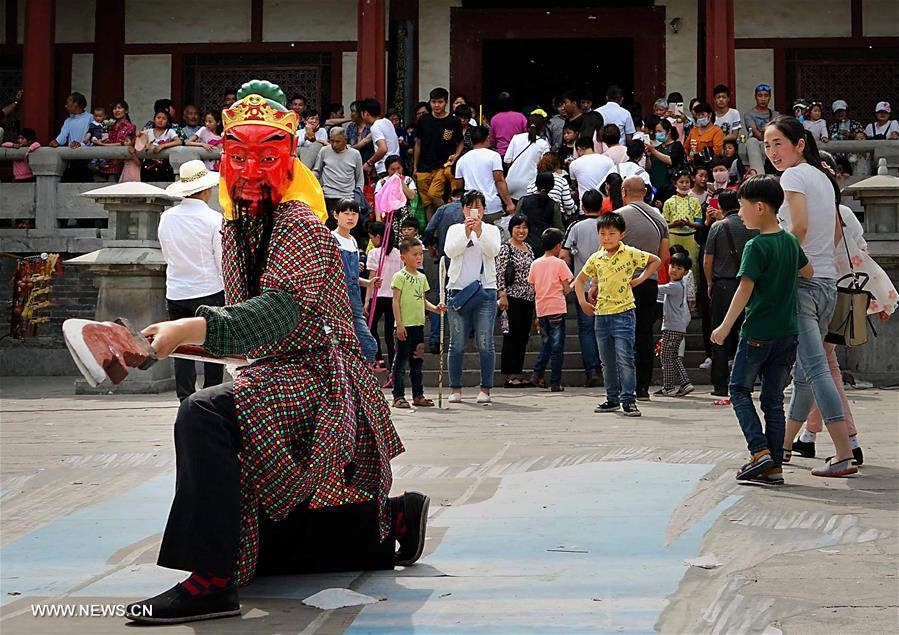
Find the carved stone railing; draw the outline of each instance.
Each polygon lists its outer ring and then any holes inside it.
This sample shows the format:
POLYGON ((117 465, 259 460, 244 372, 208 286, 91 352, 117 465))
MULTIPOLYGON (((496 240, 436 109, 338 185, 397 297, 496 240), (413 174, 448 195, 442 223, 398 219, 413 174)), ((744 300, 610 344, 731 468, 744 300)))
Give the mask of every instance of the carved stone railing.
MULTIPOLYGON (((100 204, 78 195, 101 186, 98 182, 62 183, 61 179, 69 160, 115 159, 128 159, 131 155, 125 146, 95 146, 72 149, 42 147, 28 154, 28 162, 35 177, 34 183, 0 183, 0 251, 16 253, 54 252, 67 253, 84 253, 99 249, 107 231, 105 227, 108 215, 100 204)), ((182 163, 194 159, 215 160, 220 157, 220 149, 209 151, 202 147, 181 146, 154 153, 144 150, 137 153, 138 158, 164 158, 170 162, 176 175, 182 163)), ((22 160, 27 155, 24 149, 0 148, 0 162, 22 160)), ((305 164, 311 167, 320 148, 314 146, 299 148, 298 155, 305 164)), ((210 206, 217 208, 217 196, 213 196, 210 206)), ((153 183, 164 188, 168 183, 153 183)))

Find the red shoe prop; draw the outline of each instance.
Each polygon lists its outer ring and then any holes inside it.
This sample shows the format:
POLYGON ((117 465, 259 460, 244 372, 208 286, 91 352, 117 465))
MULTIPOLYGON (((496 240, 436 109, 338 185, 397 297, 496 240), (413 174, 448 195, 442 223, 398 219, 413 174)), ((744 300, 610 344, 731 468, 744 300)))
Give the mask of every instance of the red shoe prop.
MULTIPOLYGON (((68 319, 63 324, 63 336, 73 360, 86 381, 93 387, 108 381, 116 386, 127 377, 129 368, 148 369, 159 360, 148 339, 144 336, 123 317, 113 322, 99 322, 81 319, 68 319)), ((170 356, 198 361, 242 365, 247 363, 246 358, 213 356, 200 346, 186 345, 177 348, 170 356)))

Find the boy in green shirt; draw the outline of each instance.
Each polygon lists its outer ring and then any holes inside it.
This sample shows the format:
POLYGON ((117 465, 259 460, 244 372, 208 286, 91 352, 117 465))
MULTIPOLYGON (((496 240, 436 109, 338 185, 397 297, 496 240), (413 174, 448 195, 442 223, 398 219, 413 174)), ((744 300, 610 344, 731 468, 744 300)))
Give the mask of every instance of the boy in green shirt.
POLYGON ((745 316, 732 369, 729 388, 732 404, 751 453, 750 461, 738 470, 735 478, 776 485, 783 484, 782 462, 785 427, 783 396, 796 356, 798 330, 797 313, 797 273, 809 279, 813 274, 812 267, 794 236, 779 227, 777 213, 785 197, 777 178, 771 175, 758 175, 745 180, 739 189, 740 215, 747 229, 757 229, 761 232, 745 245, 738 275, 740 282, 723 322, 711 335, 712 343, 722 345, 739 315, 745 310, 745 316), (760 402, 765 420, 765 432, 751 398, 755 378, 761 374, 760 402))
POLYGON ((401 241, 399 245, 400 254, 404 267, 394 275, 391 284, 393 291, 393 310, 396 328, 396 351, 392 369, 393 397, 393 407, 407 409, 412 406, 406 401, 403 380, 406 364, 410 364, 410 373, 414 405, 422 407, 433 407, 433 401, 424 397, 422 381, 422 370, 424 350, 425 310, 441 314, 446 310, 443 304, 435 306, 426 299, 425 295, 430 289, 426 276, 419 271, 423 261, 423 244, 418 238, 409 238, 401 241))

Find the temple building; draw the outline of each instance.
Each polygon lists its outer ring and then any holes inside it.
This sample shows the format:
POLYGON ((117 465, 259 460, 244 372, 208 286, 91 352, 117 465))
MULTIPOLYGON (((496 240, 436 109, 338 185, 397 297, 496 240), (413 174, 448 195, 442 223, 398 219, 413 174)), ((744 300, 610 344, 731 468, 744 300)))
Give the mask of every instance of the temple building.
POLYGON ((188 5, 168 5, 142 0, 2 0, 0 8, 0 100, 11 99, 19 87, 25 88, 24 124, 46 139, 64 118, 63 100, 74 89, 86 95, 89 105, 108 105, 125 96, 135 121, 147 121, 155 99, 168 96, 179 106, 195 102, 201 109, 220 107, 223 93, 256 76, 279 82, 288 94, 302 93, 311 105, 323 110, 331 102, 349 103, 358 96, 375 96, 409 116, 415 103, 437 85, 462 94, 489 111, 495 93, 507 89, 523 101, 548 106, 552 97, 571 87, 587 91, 600 104, 606 86, 615 82, 626 90, 626 103, 639 102, 644 108, 671 91, 707 97, 713 84, 724 83, 734 88, 736 108, 751 108, 753 86, 764 83, 774 86, 774 107, 784 112, 795 97, 825 101, 847 99, 854 115, 868 119, 877 100, 896 101, 899 84, 899 13, 895 0, 823 0, 810 4, 765 0, 586 0, 575 2, 472 0, 196 0, 188 5))

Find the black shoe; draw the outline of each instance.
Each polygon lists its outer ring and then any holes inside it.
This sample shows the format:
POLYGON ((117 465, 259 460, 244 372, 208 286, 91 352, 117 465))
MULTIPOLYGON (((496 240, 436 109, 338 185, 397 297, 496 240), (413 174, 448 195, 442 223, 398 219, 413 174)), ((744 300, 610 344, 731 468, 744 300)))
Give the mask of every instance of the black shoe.
POLYGON ((616 402, 605 401, 595 407, 594 412, 597 413, 614 412, 620 410, 620 403, 616 402))
POLYGON ((395 565, 408 566, 414 564, 420 557, 424 548, 430 498, 418 492, 406 492, 403 497, 405 532, 396 538, 400 545, 395 557, 395 565))
POLYGON ((438 343, 431 343, 429 348, 429 352, 432 354, 440 354, 440 347, 438 343))
POLYGON ((748 480, 762 474, 775 467, 774 462, 767 450, 763 450, 752 455, 750 461, 742 466, 738 471, 736 477, 737 480, 748 480))
POLYGON ((727 398, 729 397, 729 393, 727 389, 719 389, 715 388, 717 389, 712 390, 710 394, 713 396, 718 397, 723 397, 727 398))
POLYGON ((798 439, 793 441, 792 450, 793 454, 807 458, 814 458, 816 454, 815 443, 813 442, 804 442, 798 439))
POLYGON ((630 417, 638 417, 642 416, 642 414, 635 403, 628 403, 623 405, 623 415, 630 417))
POLYGON ((586 374, 584 386, 588 388, 599 387, 601 383, 600 376, 595 372, 590 372, 586 374))
POLYGON ((644 390, 638 390, 636 393, 636 399, 640 401, 650 401, 650 396, 647 388, 644 390))
POLYGON ((552 392, 560 392, 564 391, 564 387, 558 384, 554 384, 550 386, 551 393, 552 392))
POLYGON ((863 465, 864 459, 863 452, 861 446, 852 450, 856 465, 859 466, 863 465))
POLYGON ((221 590, 204 595, 193 595, 179 583, 163 593, 148 599, 126 606, 126 617, 132 621, 149 624, 172 624, 241 615, 237 586, 232 584, 221 590))

